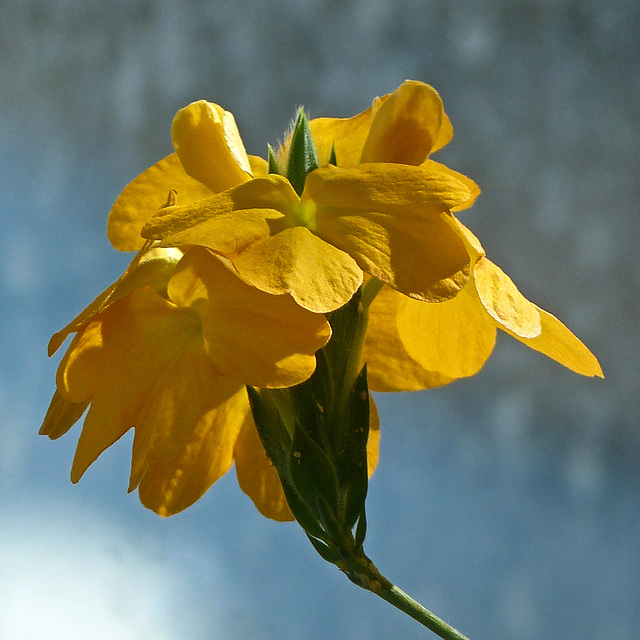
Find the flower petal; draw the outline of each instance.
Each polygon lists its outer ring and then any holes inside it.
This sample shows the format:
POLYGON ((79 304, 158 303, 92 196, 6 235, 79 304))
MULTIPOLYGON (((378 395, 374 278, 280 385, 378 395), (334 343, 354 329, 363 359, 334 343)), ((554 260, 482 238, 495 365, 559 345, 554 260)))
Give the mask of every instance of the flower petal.
POLYGON ((400 339, 397 326, 398 306, 404 297, 390 287, 384 287, 378 294, 369 309, 369 319, 363 354, 363 363, 367 361, 367 367, 369 387, 374 391, 411 391, 432 388, 447 384, 453 380, 440 372, 426 370, 407 353, 400 339))
POLYGON ((292 521, 294 518, 289 508, 278 473, 270 461, 265 451, 252 418, 249 414, 235 444, 234 455, 237 476, 239 484, 243 492, 249 496, 262 515, 277 521, 292 521))
POLYGON ((113 246, 120 251, 133 251, 141 249, 145 242, 140 233, 142 228, 146 223, 167 201, 168 194, 172 191, 176 192, 178 202, 182 205, 210 196, 211 190, 187 174, 176 154, 171 154, 143 172, 128 185, 117 198, 110 212, 107 225, 107 235, 113 246))
POLYGON ((484 256, 475 263, 473 277, 479 297, 485 309, 501 328, 509 330, 521 338, 533 338, 541 334, 541 324, 540 315, 536 306, 525 298, 519 291, 513 282, 500 268, 484 256))
POLYGON ((129 293, 136 288, 149 287, 155 291, 162 294, 166 289, 167 284, 176 264, 182 256, 182 252, 173 248, 155 248, 148 250, 144 249, 139 252, 119 279, 108 287, 77 316, 61 330, 55 333, 49 341, 48 350, 49 357, 55 353, 70 333, 76 332, 96 315, 118 299, 129 293))
POLYGON ((453 133, 449 120, 445 114, 440 96, 431 86, 415 81, 406 81, 381 104, 374 117, 362 153, 361 162, 384 162, 420 165, 432 151, 445 145, 451 138, 453 133))
POLYGON ((397 323, 399 337, 408 354, 426 370, 438 372, 448 379, 455 379, 472 376, 480 370, 493 351, 496 339, 496 330, 494 321, 486 312, 478 297, 472 282, 463 288, 455 298, 439 303, 427 303, 403 297, 398 306, 397 323))
POLYGON ((251 166, 235 122, 233 115, 215 104, 200 99, 177 112, 173 122, 171 133, 174 147, 186 172, 215 193, 219 192, 251 179, 251 166))
POLYGON ((360 163, 363 148, 368 135, 373 117, 373 108, 369 106, 367 110, 351 118, 318 118, 310 120, 309 124, 316 148, 317 156, 321 165, 328 163, 332 148, 334 147, 338 165, 342 167, 352 167, 360 163))
POLYGON ((243 387, 240 383, 221 377, 214 365, 204 352, 202 340, 193 340, 186 347, 158 378, 145 408, 143 421, 135 425, 129 492, 135 488, 152 462, 177 456, 192 436, 200 420, 243 387))
POLYGON ((348 301, 361 284, 363 275, 361 270, 351 256, 314 235, 306 228, 297 226, 286 229, 242 252, 232 261, 242 279, 267 292, 274 294, 290 293, 299 305, 313 312, 327 312, 337 309, 348 301))
POLYGON ((168 288, 170 298, 180 306, 191 306, 201 318, 207 353, 221 373, 242 383, 262 387, 285 387, 300 383, 309 377, 315 369, 315 352, 327 343, 331 333, 329 324, 324 316, 303 309, 289 296, 268 294, 244 282, 223 265, 221 261, 204 248, 192 247, 178 266, 168 288))
POLYGON ((178 309, 147 287, 136 291, 120 299, 103 311, 74 338, 58 369, 57 386, 60 393, 71 402, 79 403, 91 400, 91 405, 84 423, 72 469, 72 481, 77 482, 86 469, 104 449, 112 444, 131 427, 140 427, 156 392, 171 374, 172 365, 190 342, 200 334, 197 317, 178 309))
POLYGON ((577 373, 587 376, 605 377, 597 359, 585 345, 562 323, 554 316, 540 308, 536 307, 540 315, 541 321, 541 335, 531 338, 524 338, 504 328, 504 330, 527 346, 544 354, 577 373))
POLYGON ((71 402, 65 398, 56 390, 54 394, 46 414, 42 425, 38 433, 42 435, 48 436, 51 440, 55 440, 65 434, 81 417, 89 405, 89 401, 77 403, 71 402))
POLYGON ((390 164, 363 165, 353 170, 343 170, 329 166, 318 169, 308 176, 303 199, 315 203, 315 231, 319 236, 352 256, 363 270, 407 295, 429 301, 438 301, 455 296, 467 280, 470 260, 460 233, 451 227, 441 213, 460 199, 466 200, 469 195, 467 187, 435 166, 423 173, 421 168, 390 164))
POLYGON ((281 176, 270 175, 252 180, 237 187, 185 207, 167 207, 152 218, 142 231, 144 237, 161 241, 161 246, 177 246, 191 244, 207 246, 217 252, 227 255, 232 255, 243 250, 249 245, 270 236, 273 231, 278 229, 278 222, 284 223, 284 214, 298 204, 299 198, 287 180, 281 176))
POLYGON ((233 461, 233 449, 249 411, 248 399, 244 388, 238 389, 237 382, 221 379, 218 391, 227 398, 205 414, 199 421, 195 430, 183 449, 177 456, 151 464, 144 474, 138 489, 142 504, 164 517, 170 516, 187 508, 202 496, 214 482, 228 471, 233 461))

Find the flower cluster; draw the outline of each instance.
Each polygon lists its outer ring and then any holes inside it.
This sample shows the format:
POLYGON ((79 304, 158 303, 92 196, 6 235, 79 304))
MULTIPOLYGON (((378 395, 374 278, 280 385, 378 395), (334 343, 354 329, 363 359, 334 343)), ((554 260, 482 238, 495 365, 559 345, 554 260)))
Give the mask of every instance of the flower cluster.
MULTIPOLYGON (((302 111, 280 149, 265 159, 247 155, 232 114, 206 100, 193 103, 177 113, 171 131, 175 152, 136 177, 117 198, 108 218, 108 236, 116 250, 137 252, 126 272, 49 342, 50 355, 75 333, 58 369, 56 391, 40 432, 54 439, 64 434, 87 412, 70 474, 76 483, 91 463, 129 429, 135 429, 129 490, 138 488, 141 502, 161 515, 171 515, 191 505, 235 462, 240 485, 264 515, 281 520, 291 519, 291 492, 262 447, 268 437, 255 423, 246 389, 283 390, 269 396, 277 402, 315 373, 319 354, 336 333, 335 314, 356 298, 365 319, 349 344, 355 353, 345 361, 343 384, 350 390, 365 363, 370 389, 381 391, 429 389, 478 372, 492 352, 498 328, 582 375, 603 375, 595 357, 558 319, 526 300, 506 274, 487 258, 477 238, 455 216, 474 202, 480 191, 472 180, 429 158, 450 141, 453 131, 436 90, 425 84, 409 80, 355 117, 307 119, 302 111)), ((378 427, 372 403, 368 420, 367 469, 370 475, 377 460, 378 427)))

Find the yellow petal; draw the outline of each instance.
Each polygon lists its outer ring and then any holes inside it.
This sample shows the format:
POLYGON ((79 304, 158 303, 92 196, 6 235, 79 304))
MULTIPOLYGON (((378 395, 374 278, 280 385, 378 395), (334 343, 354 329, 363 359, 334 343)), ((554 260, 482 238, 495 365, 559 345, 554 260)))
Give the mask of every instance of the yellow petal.
POLYGON ((168 288, 170 298, 180 306, 191 306, 201 318, 207 353, 220 373, 246 384, 262 387, 286 387, 302 382, 315 371, 315 352, 326 344, 330 336, 330 327, 325 317, 302 308, 289 296, 268 294, 244 282, 223 265, 221 261, 204 248, 192 247, 178 266, 168 288))
POLYGON ((56 390, 46 414, 42 425, 38 434, 48 436, 51 440, 55 440, 65 434, 80 418, 85 411, 89 403, 88 401, 77 403, 70 402, 65 398, 56 390))
POLYGON ((432 151, 446 144, 452 136, 452 130, 448 119, 444 113, 442 102, 439 95, 431 86, 415 81, 406 81, 381 105, 375 114, 370 131, 362 152, 361 162, 384 162, 420 165, 432 151))
POLYGON ((453 380, 439 372, 426 370, 407 353, 399 337, 397 325, 398 306, 404 296, 386 286, 378 294, 369 309, 369 319, 362 360, 367 362, 369 388, 374 391, 411 391, 432 388, 447 384, 453 380))
POLYGON ((390 164, 361 165, 355 170, 343 170, 329 166, 318 169, 308 176, 303 199, 313 201, 316 207, 315 230, 319 236, 352 256, 363 270, 407 295, 429 301, 438 301, 454 297, 467 280, 470 260, 459 232, 453 229, 441 214, 460 197, 468 198, 468 188, 433 164, 427 172, 421 168, 390 164))
POLYGON ((58 389, 68 400, 78 403, 91 399, 91 405, 84 423, 72 469, 72 479, 75 483, 98 455, 132 427, 143 425, 146 411, 152 406, 155 394, 171 374, 173 364, 189 343, 201 336, 198 319, 191 314, 181 311, 146 287, 120 299, 101 313, 74 338, 59 367, 57 381, 58 389))
POLYGON ((284 213, 298 205, 299 198, 287 180, 281 176, 270 175, 252 180, 237 187, 185 207, 167 207, 152 218, 142 231, 144 237, 161 241, 162 246, 177 246, 191 244, 207 246, 220 253, 231 255, 244 250, 247 246, 267 237, 278 227, 278 221, 284 222, 284 213))
POLYGON ((328 312, 340 307, 350 299, 362 282, 362 272, 352 257, 314 235, 305 227, 291 227, 254 246, 239 254, 233 262, 241 278, 262 290, 274 294, 289 293, 301 307, 316 312, 328 312))
POLYGON ((481 257, 474 267, 473 277, 479 297, 487 312, 498 324, 501 328, 510 330, 516 335, 522 338, 533 338, 541 334, 541 324, 540 315, 536 306, 525 298, 519 291, 513 282, 500 268, 485 257, 481 257))
POLYGON ((555 316, 537 307, 541 320, 541 332, 539 336, 529 339, 521 337, 510 331, 505 331, 527 346, 544 354, 577 373, 587 376, 604 377, 597 359, 585 345, 562 323, 555 316))
POLYGON ((397 320, 398 334, 407 353, 426 370, 438 372, 448 379, 454 379, 472 376, 480 370, 493 351, 496 338, 496 330, 494 321, 486 312, 478 297, 473 285, 470 281, 467 286, 459 292, 455 298, 439 303, 428 303, 406 298, 400 299, 397 320))
POLYGON ((246 418, 249 408, 245 388, 238 389, 237 383, 228 380, 228 391, 232 391, 235 385, 236 392, 202 417, 187 444, 177 456, 151 464, 144 474, 139 486, 139 496, 143 505, 164 517, 170 516, 187 508, 202 496, 214 482, 227 472, 233 461, 233 450, 246 418))
POLYGON ((312 119, 309 124, 316 148, 318 158, 321 165, 327 163, 330 157, 332 146, 334 146, 338 166, 344 167, 352 167, 360 163, 363 147, 369 133, 373 115, 373 109, 371 107, 365 111, 351 118, 322 118, 312 119))
POLYGON ((205 185, 215 193, 220 192, 250 179, 251 175, 250 163, 235 122, 233 115, 214 103, 199 100, 178 111, 173 121, 171 133, 174 147, 186 172, 192 177, 205 185))
POLYGON ((119 279, 108 287, 77 316, 61 330, 55 333, 49 341, 48 350, 49 357, 55 353, 70 333, 76 332, 96 315, 118 299, 138 288, 149 287, 162 295, 166 290, 167 283, 176 265, 183 253, 176 249, 155 248, 150 250, 144 249, 139 252, 119 279))
POLYGON ((248 157, 250 165, 251 173, 254 177, 263 177, 268 175, 269 171, 268 162, 259 156, 249 155, 248 157))
POLYGON ((262 515, 277 521, 292 521, 294 518, 287 503, 278 474, 268 457, 265 451, 252 418, 249 414, 237 440, 234 452, 235 465, 239 484, 244 493, 248 495, 262 515))
POLYGON ((372 476, 378 463, 379 457, 380 429, 380 422, 377 407, 372 397, 370 397, 370 412, 369 431, 367 443, 367 465, 368 477, 372 476))
POLYGON ((177 202, 182 205, 210 196, 211 190, 187 174, 176 154, 172 154, 150 167, 130 183, 117 198, 110 212, 107 225, 107 235, 114 247, 121 251, 136 251, 143 247, 144 241, 140 234, 142 227, 167 201, 168 194, 173 190, 177 195, 177 202))
POLYGON ((145 408, 143 421, 135 425, 129 492, 133 490, 139 483, 148 466, 155 461, 174 457, 179 454, 193 434, 201 418, 221 404, 243 386, 221 377, 211 361, 204 352, 202 340, 192 340, 173 362, 168 362, 165 372, 157 378, 145 408))

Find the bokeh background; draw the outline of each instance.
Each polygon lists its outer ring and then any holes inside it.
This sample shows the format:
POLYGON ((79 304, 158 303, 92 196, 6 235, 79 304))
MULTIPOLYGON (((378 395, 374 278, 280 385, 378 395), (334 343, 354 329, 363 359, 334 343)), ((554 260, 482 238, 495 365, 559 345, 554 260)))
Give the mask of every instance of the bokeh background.
POLYGON ((474 639, 636 638, 640 620, 639 326, 640 4, 632 0, 270 0, 145 0, 0 0, 0 636, 0 640, 89 639, 127 640, 424 638, 429 634, 383 602, 358 589, 316 555, 297 526, 266 522, 238 489, 233 470, 189 511, 164 521, 145 509, 126 490, 131 441, 129 435, 102 456, 76 487, 67 479, 79 428, 54 444, 36 434, 54 388, 57 359, 46 360, 46 340, 120 273, 131 257, 112 250, 105 237, 105 218, 114 199, 128 181, 171 150, 169 131, 174 112, 199 97, 215 101, 234 112, 249 153, 265 155, 267 141, 276 146, 299 103, 313 115, 350 116, 411 77, 437 87, 456 131, 453 142, 436 157, 477 180, 484 194, 463 219, 480 237, 491 258, 509 273, 527 296, 565 321, 600 357, 606 380, 582 379, 503 335, 491 360, 477 377, 426 393, 377 396, 383 426, 381 463, 370 486, 368 551, 389 578, 474 639))

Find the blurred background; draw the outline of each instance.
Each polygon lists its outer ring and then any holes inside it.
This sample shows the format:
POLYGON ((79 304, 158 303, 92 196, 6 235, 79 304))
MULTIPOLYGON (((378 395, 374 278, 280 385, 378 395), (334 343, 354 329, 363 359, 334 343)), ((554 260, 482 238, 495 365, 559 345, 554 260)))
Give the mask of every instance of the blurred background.
POLYGON ((640 4, 631 0, 475 0, 469 3, 446 0, 187 0, 0 0, 0 312, 0 640, 89 639, 127 640, 428 638, 417 624, 351 583, 317 556, 298 527, 265 521, 240 491, 233 470, 189 511, 163 521, 126 492, 131 442, 130 433, 101 457, 76 487, 68 478, 79 427, 55 443, 36 435, 53 391, 58 358, 46 359, 47 339, 119 275, 131 257, 112 250, 104 234, 107 212, 122 188, 141 171, 172 151, 169 132, 173 113, 191 101, 205 97, 234 113, 249 153, 265 155, 267 142, 277 146, 299 103, 313 116, 353 116, 409 78, 425 81, 439 89, 455 130, 454 140, 435 158, 474 178, 484 190, 475 207, 461 216, 525 295, 566 322, 600 358, 606 380, 583 379, 501 334, 492 359, 476 377, 425 393, 376 396, 382 419, 381 463, 370 485, 368 553, 390 579, 473 639, 636 638, 640 620, 640 457, 638 203, 640 199, 640 4))

